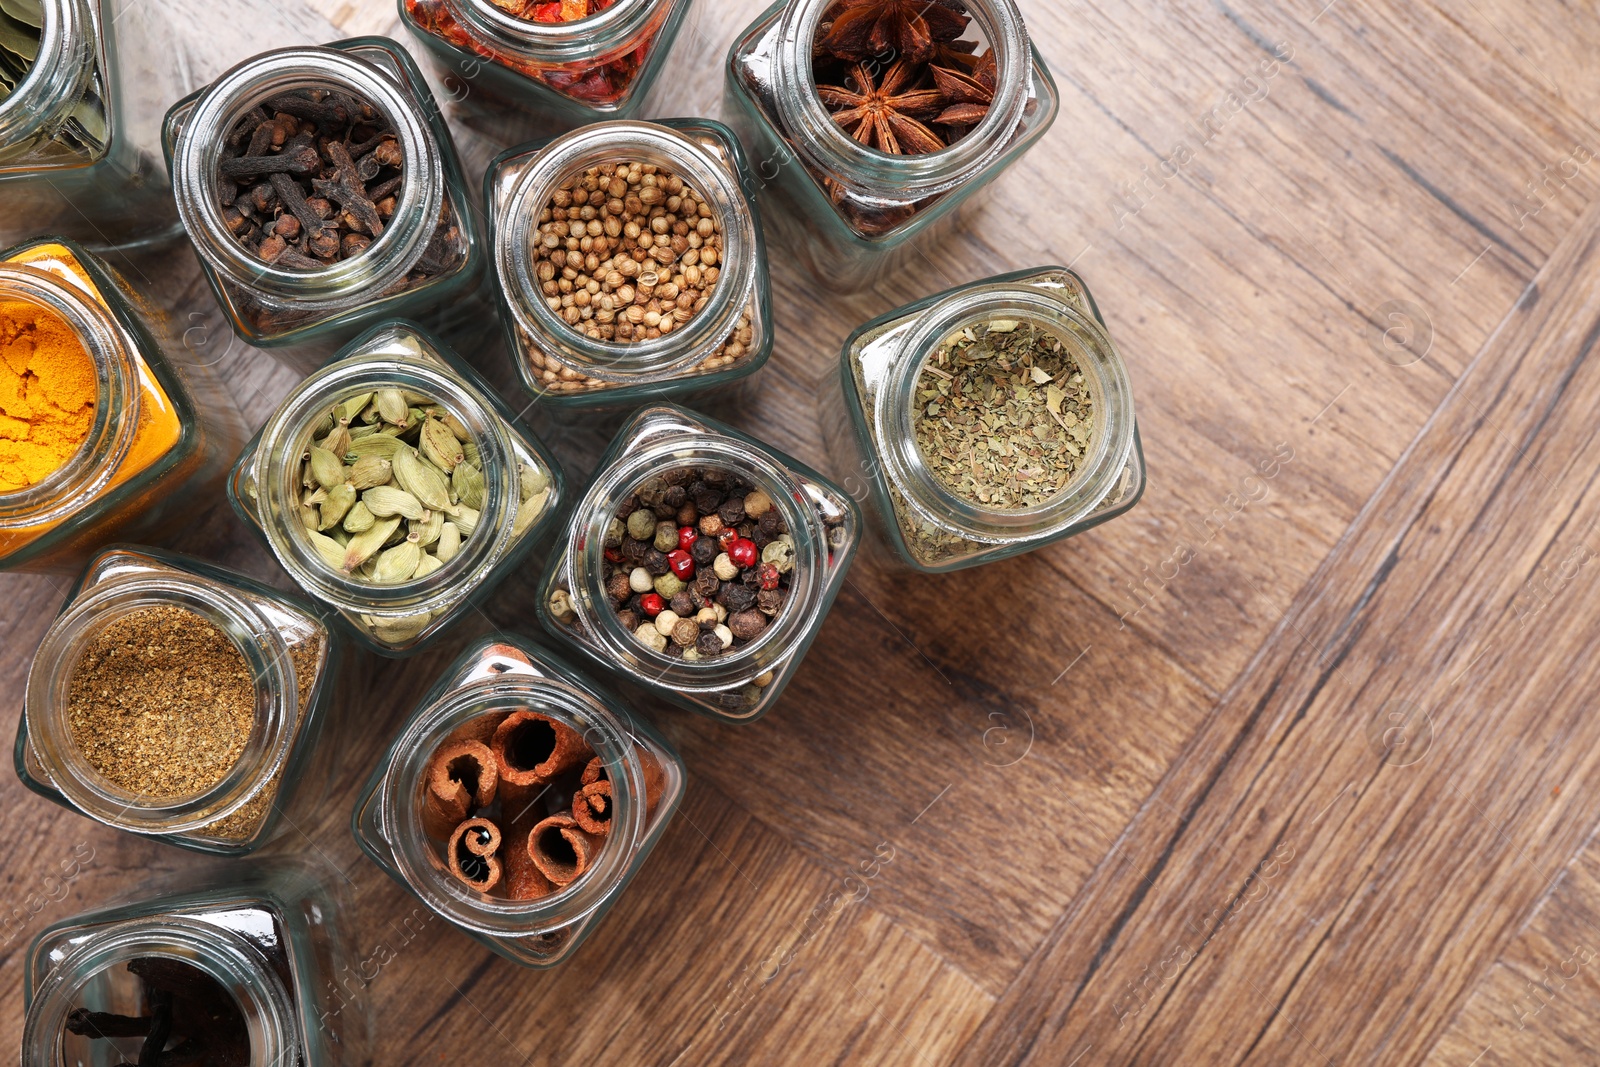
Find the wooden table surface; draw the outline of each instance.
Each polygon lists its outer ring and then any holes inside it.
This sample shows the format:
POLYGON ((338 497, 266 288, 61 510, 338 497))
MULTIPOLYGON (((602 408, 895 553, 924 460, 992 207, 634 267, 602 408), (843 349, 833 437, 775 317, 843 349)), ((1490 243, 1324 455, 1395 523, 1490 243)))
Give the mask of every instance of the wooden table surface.
MULTIPOLYGON (((736 422, 826 470, 815 409, 846 333, 866 319, 933 290, 1024 266, 1069 261, 1089 280, 1131 370, 1150 478, 1143 502, 1127 516, 1037 554, 942 578, 905 577, 866 552, 781 705, 757 726, 725 727, 659 706, 644 709, 683 751, 692 779, 684 805, 637 880, 574 960, 553 973, 519 970, 437 920, 401 934, 417 903, 362 857, 347 829, 352 797, 394 729, 466 637, 492 625, 533 627, 530 572, 436 652, 404 662, 358 660, 348 681, 327 795, 275 848, 320 856, 343 873, 380 1063, 711 1064, 1568 1064, 1600 1057, 1600 792, 1596 792, 1600 613, 1589 563, 1599 550, 1600 214, 1597 193, 1600 22, 1593 0, 1291 0, 1280 7, 1255 0, 1022 0, 1035 39, 1062 88, 1062 114, 1046 138, 990 189, 951 239, 923 243, 917 265, 847 298, 820 293, 774 250, 778 346, 736 422)), ((5 775, 0 1029, 20 1033, 24 946, 47 924, 200 865, 189 854, 107 830, 34 797, 5 775), (46 876, 79 843, 94 857, 67 886, 46 876)), ((166 45, 195 85, 266 47, 377 32, 402 36, 386 0, 251 0, 224 10, 192 0, 120 0, 131 18, 169 27, 166 45)), ((143 274, 260 424, 294 376, 225 334, 185 247, 143 274)), ((763 6, 755 0, 699 0, 670 60, 651 115, 717 114, 726 46, 763 6)), ((4 575, 0 668, 6 737, 19 713, 26 663, 61 599, 60 581, 4 575)), ((281 584, 278 568, 221 505, 179 544, 281 584)), ((461 146, 475 175, 499 146, 462 130, 461 146)), ((591 445, 574 434, 559 444, 580 469, 591 445)))

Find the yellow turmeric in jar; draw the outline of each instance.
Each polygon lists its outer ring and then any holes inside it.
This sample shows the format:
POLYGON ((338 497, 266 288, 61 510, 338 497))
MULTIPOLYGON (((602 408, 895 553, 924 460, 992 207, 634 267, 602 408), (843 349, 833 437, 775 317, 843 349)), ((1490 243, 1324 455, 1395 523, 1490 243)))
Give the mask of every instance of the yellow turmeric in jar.
POLYGON ((94 362, 70 326, 51 310, 29 302, 0 302, 0 492, 14 492, 39 483, 65 465, 84 444, 93 422, 97 388, 94 362))

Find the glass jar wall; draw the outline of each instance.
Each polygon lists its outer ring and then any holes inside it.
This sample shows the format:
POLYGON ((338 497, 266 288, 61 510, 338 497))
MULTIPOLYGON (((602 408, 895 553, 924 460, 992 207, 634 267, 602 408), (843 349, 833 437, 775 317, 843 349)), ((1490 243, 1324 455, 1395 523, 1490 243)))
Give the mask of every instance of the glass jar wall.
POLYGON ((760 193, 769 199, 767 217, 787 253, 797 257, 820 284, 843 292, 864 287, 914 254, 909 242, 953 226, 955 212, 1043 135, 1059 110, 1058 93, 1043 61, 1031 44, 1015 0, 964 0, 959 4, 929 4, 917 18, 932 20, 933 35, 914 54, 900 50, 906 42, 878 39, 843 0, 779 0, 735 41, 727 56, 726 113, 744 141, 760 193), (918 98, 891 122, 873 120, 863 101, 892 81, 897 90, 918 98))
POLYGON ((405 655, 421 649, 494 587, 545 533, 564 500, 562 473, 547 452, 481 377, 427 331, 408 323, 390 323, 370 330, 294 389, 239 458, 227 491, 235 510, 262 537, 283 567, 311 597, 334 608, 360 642, 382 655, 405 655))
POLYGON ((644 408, 622 428, 572 512, 543 582, 538 611, 546 628, 604 669, 678 705, 725 721, 752 722, 772 708, 814 639, 842 583, 859 539, 859 512, 849 496, 801 463, 723 424, 673 405, 644 408))
POLYGON ((104 0, 17 0, 0 13, 0 142, 0 248, 45 232, 67 235, 98 251, 135 246, 176 236, 179 230, 159 152, 160 118, 170 101, 188 90, 183 67, 169 61, 156 45, 168 31, 155 14, 134 4, 117 13, 104 0))
POLYGON ((295 346, 297 366, 308 367, 379 318, 403 315, 442 324, 464 313, 462 298, 472 293, 482 276, 482 250, 452 138, 418 69, 397 43, 381 38, 361 38, 316 48, 294 48, 265 53, 235 67, 204 90, 175 104, 167 115, 164 140, 177 208, 211 288, 238 336, 261 347, 295 346))
POLYGON ((253 1064, 296 1064, 305 1067, 347 1067, 364 1062, 369 1032, 366 1008, 342 998, 334 978, 354 957, 339 918, 350 913, 337 888, 338 871, 277 859, 270 864, 251 862, 200 878, 203 889, 154 896, 80 915, 47 928, 29 947, 25 981, 27 1015, 21 1041, 23 1067, 146 1062, 194 1062, 216 1067, 248 1067, 253 1064), (143 1046, 159 1028, 168 1056, 144 1055, 143 1046))
POLYGON ((598 123, 543 144, 512 149, 490 165, 485 196, 491 206, 493 263, 508 346, 525 386, 543 401, 559 405, 620 405, 713 387, 750 374, 764 365, 773 344, 770 287, 765 249, 755 206, 743 194, 749 171, 732 131, 710 120, 598 123))
POLYGON ((40 645, 31 670, 14 754, 18 776, 32 790, 115 828, 151 835, 192 850, 234 855, 248 853, 274 837, 312 755, 332 693, 339 657, 336 642, 324 621, 305 603, 240 575, 190 558, 143 547, 118 546, 101 553, 90 565, 40 645), (141 658, 141 672, 158 680, 135 721, 119 715, 121 696, 87 682, 86 674, 100 666, 108 634, 159 633, 176 611, 210 624, 232 643, 251 678, 247 723, 215 713, 226 690, 206 662, 175 666, 154 655, 141 658), (198 712, 186 702, 185 682, 194 674, 204 674, 207 710, 198 712), (208 780, 200 789, 168 788, 157 767, 208 780), (231 766, 206 766, 213 753, 229 746, 237 753, 231 766), (165 727, 163 694, 177 713, 165 727))
POLYGON ((0 435, 0 569, 74 573, 94 549, 116 538, 147 538, 174 527, 210 505, 228 461, 244 438, 243 420, 211 367, 175 361, 158 340, 146 302, 100 260, 66 238, 42 238, 0 253, 0 325, 9 361, 0 370, 6 394, 0 405, 6 427, 0 435), (25 400, 30 390, 53 398, 48 405, 25 400))
POLYGON ((1017 555, 1066 538, 1130 510, 1144 491, 1145 473, 1127 370, 1081 277, 1062 267, 1049 267, 1010 274, 940 293, 875 319, 852 334, 841 355, 839 388, 824 407, 824 433, 844 485, 857 500, 871 499, 886 541, 902 562, 922 572, 946 572, 1017 555), (984 375, 985 388, 963 398, 948 369, 952 345, 1010 345, 1025 334, 1035 339, 1020 359, 1011 358, 1003 380, 984 375), (1013 471, 1058 483, 1030 495, 1014 493, 1013 471), (992 411, 1007 415, 1003 423, 990 419, 980 436, 968 435, 960 423, 992 411), (930 456, 930 438, 949 440, 930 456), (1012 380, 1003 397, 993 382, 1012 380))
POLYGON ((378 765, 353 813, 353 831, 368 856, 432 910, 513 962, 532 967, 551 967, 570 957, 622 893, 660 839, 684 792, 684 765, 663 737, 588 680, 522 637, 495 634, 472 643, 423 698, 378 765))

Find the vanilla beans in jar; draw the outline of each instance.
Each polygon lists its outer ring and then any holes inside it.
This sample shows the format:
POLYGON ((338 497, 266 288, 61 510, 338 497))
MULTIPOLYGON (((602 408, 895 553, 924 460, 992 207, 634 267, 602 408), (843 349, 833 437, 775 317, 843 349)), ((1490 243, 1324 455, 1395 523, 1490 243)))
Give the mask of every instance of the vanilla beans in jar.
POLYGON ((279 561, 309 594, 334 607, 362 642, 382 655, 408 654, 428 642, 508 573, 547 528, 562 499, 560 472, 547 453, 479 376, 438 341, 417 327, 393 323, 360 338, 291 393, 239 459, 228 492, 236 511, 261 534, 279 561))
POLYGON ((670 702, 726 721, 751 722, 772 708, 823 622, 852 559, 859 536, 859 515, 848 495, 797 461, 720 423, 681 408, 665 405, 643 409, 620 431, 573 511, 542 586, 539 609, 544 626, 598 664, 670 702))
POLYGON ((611 122, 592 125, 545 144, 510 150, 492 165, 486 180, 498 294, 510 349, 527 389, 556 405, 614 404, 708 388, 756 372, 769 356, 772 343, 770 293, 759 221, 742 188, 749 176, 738 143, 725 128, 709 120, 671 120, 659 123, 611 122))
POLYGON ((358 841, 370 857, 436 912, 512 961, 532 967, 552 967, 574 953, 656 845, 684 793, 683 762, 661 736, 585 677, 519 636, 494 635, 474 641, 423 697, 407 724, 378 764, 357 806, 353 823, 358 841))
POLYGON ((953 224, 955 212, 1045 134, 1058 110, 1058 93, 1013 0, 939 0, 906 4, 893 0, 791 0, 768 9, 732 46, 726 71, 731 120, 756 166, 762 193, 775 203, 770 215, 789 253, 798 256, 821 284, 841 291, 860 286, 909 259, 912 238, 953 224))
POLYGON ((168 111, 165 139, 178 210, 211 287, 236 333, 251 344, 266 347, 318 344, 324 354, 379 316, 441 314, 474 287, 481 267, 474 224, 453 142, 417 69, 398 46, 378 38, 321 48, 283 49, 250 59, 168 111))

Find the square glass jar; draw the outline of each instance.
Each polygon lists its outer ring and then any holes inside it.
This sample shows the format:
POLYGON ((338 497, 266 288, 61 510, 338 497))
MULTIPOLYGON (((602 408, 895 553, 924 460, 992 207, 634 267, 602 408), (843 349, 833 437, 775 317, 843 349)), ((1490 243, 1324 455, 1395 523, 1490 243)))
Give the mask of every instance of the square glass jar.
POLYGON ((140 1036, 91 1040, 71 1032, 69 1015, 80 1007, 126 1018, 150 1015, 154 991, 162 990, 182 1004, 224 993, 238 1010, 248 1042, 248 1052, 227 1041, 238 1033, 224 1033, 213 1020, 189 1030, 194 1018, 172 1013, 170 1037, 201 1045, 202 1063, 249 1057, 247 1062, 302 1067, 354 1067, 365 1062, 371 1022, 364 1001, 351 1006, 335 981, 356 959, 339 916, 348 914, 349 900, 338 890, 338 872, 321 865, 276 859, 235 864, 227 873, 185 874, 186 891, 146 890, 134 900, 84 913, 48 927, 28 947, 24 985, 27 1013, 21 1040, 23 1067, 56 1067, 63 1062, 107 1064, 140 1059, 140 1036))
POLYGON ((225 855, 248 854, 282 832, 278 817, 295 796, 311 762, 331 699, 341 657, 337 640, 322 617, 303 601, 239 574, 186 556, 138 546, 114 546, 97 555, 71 592, 33 659, 14 749, 14 766, 20 780, 33 792, 112 827, 148 835, 190 850, 225 855), (99 774, 74 742, 69 707, 74 673, 85 648, 108 626, 136 611, 178 607, 198 614, 231 638, 251 667, 256 693, 254 729, 235 766, 210 789, 193 796, 158 799, 131 792, 99 774))
MULTIPOLYGON (((552 527, 565 495, 561 470, 545 448, 473 368, 425 330, 411 323, 395 322, 374 327, 297 386, 240 455, 228 483, 228 497, 236 513, 261 536, 286 571, 315 600, 332 607, 359 643, 382 656, 405 656, 422 649, 488 593, 552 527), (457 550, 438 562, 442 566, 385 584, 330 565, 305 522, 307 492, 302 465, 310 447, 341 423, 359 432, 388 422, 363 423, 365 413, 333 418, 332 409, 366 395, 369 410, 378 391, 388 389, 429 397, 457 421, 479 458, 480 482, 468 495, 483 502, 475 509, 466 504, 450 470, 448 507, 426 509, 422 520, 395 513, 424 550, 442 542, 443 533, 427 527, 429 513, 444 514, 461 535, 457 550)), ((361 533, 342 522, 322 528, 344 548, 361 533)), ((365 448, 355 439, 343 456, 348 481, 365 448)), ((408 408, 410 428, 423 418, 417 408, 408 408)), ((365 504, 370 487, 360 492, 365 504)))
POLYGON ((899 561, 920 572, 945 573, 1022 554, 1074 535, 1126 512, 1138 502, 1145 486, 1145 468, 1127 372, 1089 290, 1077 274, 1063 267, 1044 267, 1003 275, 936 294, 872 320, 850 336, 840 356, 840 388, 826 396, 822 420, 829 450, 846 488, 857 500, 871 498, 880 530, 899 561), (1098 418, 1080 466, 1065 487, 1038 506, 1013 510, 989 508, 951 492, 931 472, 913 436, 917 382, 930 358, 950 336, 995 320, 1029 323, 1069 348, 1082 372, 1098 418))
MULTIPOLYGON (((570 957, 623 892, 660 839, 682 797, 687 782, 682 761, 662 735, 595 684, 528 639, 515 635, 495 634, 475 640, 424 695, 402 731, 378 763, 352 814, 352 830, 366 855, 433 911, 512 962, 535 968, 553 967, 570 957), (588 869, 569 882, 533 899, 509 899, 467 886, 449 872, 438 842, 429 840, 424 796, 441 748, 473 733, 475 724, 527 710, 570 727, 582 740, 610 786, 609 826, 588 869)), ((570 808, 573 802, 546 786, 530 799, 519 798, 520 818, 545 819, 544 809, 570 808)), ((497 855, 515 846, 516 822, 505 822, 500 850, 488 854, 510 872, 513 860, 497 855)), ((492 813, 493 796, 467 814, 492 813)))
POLYGON ((604 10, 580 20, 549 22, 518 18, 491 0, 397 0, 401 22, 452 76, 446 84, 469 109, 482 102, 485 110, 509 106, 534 115, 556 128, 582 125, 599 120, 627 118, 638 113, 665 60, 690 6, 690 0, 615 0, 604 10))
POLYGON ((193 515, 210 507, 231 459, 246 436, 245 422, 212 366, 178 360, 160 343, 156 318, 149 302, 97 257, 66 238, 43 237, 0 253, 0 302, 32 306, 65 324, 92 362, 95 379, 92 421, 83 444, 59 467, 27 485, 0 491, 0 569, 75 575, 93 551, 114 539, 150 539, 188 522, 193 515))
MULTIPOLYGON (((766 362, 773 345, 771 297, 766 250, 756 206, 744 193, 750 175, 739 143, 727 127, 706 119, 670 119, 647 122, 614 121, 594 124, 550 141, 512 148, 489 165, 484 194, 491 210, 491 244, 498 302, 508 347, 525 387, 542 401, 559 407, 620 406, 713 388, 754 373, 766 362), (668 284, 691 267, 698 273, 713 266, 719 273, 701 308, 679 328, 653 339, 621 344, 588 337, 571 326, 550 305, 539 268, 554 269, 536 257, 542 214, 554 193, 582 171, 621 161, 655 165, 683 180, 701 196, 718 221, 723 246, 715 263, 702 266, 702 247, 695 243, 658 269, 669 273, 668 284)), ((642 287, 656 260, 647 258, 638 277, 642 287)), ((559 299, 571 309, 570 292, 559 299)), ((700 242, 698 233, 682 239, 700 242)))
MULTIPOLYGON (((37 0, 38 52, 26 75, 0 103, 0 248, 45 233, 66 235, 98 251, 127 249, 176 237, 180 231, 159 149, 160 120, 167 103, 189 89, 186 69, 156 48, 170 32, 160 17, 137 5, 120 9, 104 0, 37 0)), ((29 6, 13 4, 8 8, 14 28, 29 6)), ((11 76, 0 72, 0 86, 11 76)))
MULTIPOLYGON (((1059 110, 1059 94, 1043 60, 1031 43, 1015 0, 963 0, 962 4, 977 32, 995 58, 994 84, 985 116, 951 146, 926 154, 889 154, 863 144, 837 123, 821 102, 813 70, 813 51, 820 29, 840 0, 779 0, 734 41, 726 60, 724 112, 743 140, 754 170, 755 190, 768 199, 766 219, 788 253, 798 258, 820 285, 839 292, 867 287, 914 256, 913 240, 952 228, 957 210, 1043 136, 1059 110)), ((854 77, 887 75, 895 55, 871 56, 854 77)))
POLYGON ((444 323, 481 282, 483 268, 481 239, 453 140, 422 74, 401 46, 383 37, 363 37, 320 46, 269 51, 239 64, 208 86, 173 105, 165 119, 163 143, 177 208, 210 287, 235 333, 250 345, 266 348, 297 346, 290 360, 303 370, 375 321, 400 316, 444 323), (235 183, 218 180, 224 147, 241 139, 241 125, 261 103, 300 89, 333 90, 370 105, 386 118, 396 137, 405 179, 393 195, 393 212, 363 253, 311 270, 292 269, 263 261, 235 237, 229 223, 249 229, 258 222, 241 207, 250 197, 246 184, 234 186, 237 199, 225 210, 220 194, 235 183))
MULTIPOLYGON (((683 708, 727 722, 753 722, 771 710, 811 645, 843 583, 860 538, 860 516, 855 502, 843 491, 799 461, 724 424, 673 404, 643 408, 620 430, 567 519, 565 531, 551 555, 537 606, 545 628, 603 669, 683 708), (779 607, 753 639, 722 654, 690 659, 676 641, 646 643, 648 620, 633 630, 619 613, 605 577, 609 539, 620 509, 643 487, 690 466, 714 470, 756 486, 779 517, 790 548, 783 561, 790 581, 779 607)), ((712 632, 727 628, 728 608, 716 612, 714 601, 698 608, 721 616, 712 632)))

